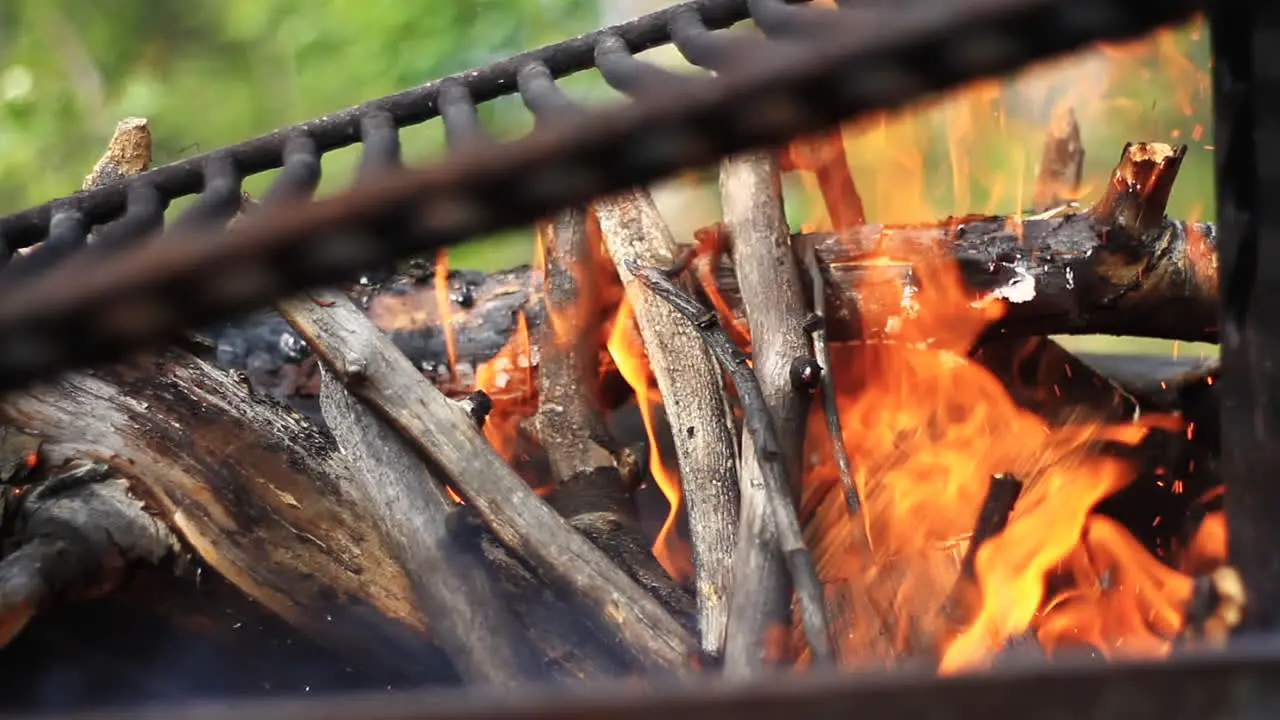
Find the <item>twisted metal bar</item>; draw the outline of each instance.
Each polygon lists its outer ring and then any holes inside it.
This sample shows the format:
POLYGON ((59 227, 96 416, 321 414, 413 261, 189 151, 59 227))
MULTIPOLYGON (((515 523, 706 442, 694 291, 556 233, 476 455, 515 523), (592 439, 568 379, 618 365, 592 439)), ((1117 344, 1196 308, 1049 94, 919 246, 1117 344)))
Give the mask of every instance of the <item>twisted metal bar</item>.
POLYGON ((1027 63, 1099 40, 1132 37, 1162 24, 1179 21, 1211 4, 1210 0, 1170 0, 1153 6, 1133 0, 973 0, 937 5, 931 12, 888 15, 872 32, 847 23, 841 13, 831 13, 833 30, 806 46, 788 45, 754 55, 699 88, 675 87, 663 95, 545 125, 524 139, 488 147, 470 146, 431 167, 387 172, 340 194, 310 203, 284 203, 239 222, 217 243, 218 232, 191 241, 149 244, 89 266, 79 256, 23 287, 0 295, 0 388, 10 388, 78 364, 106 361, 172 336, 185 326, 227 318, 306 287, 345 281, 392 258, 437 249, 477 234, 524 224, 605 193, 651 181, 731 153, 772 145, 866 111, 892 108, 919 97, 976 78, 1011 71, 1027 63), (358 231, 382 219, 411 211, 415 220, 405 233, 380 234, 374 243, 358 231))
POLYGON ((392 117, 398 128, 421 123, 438 116, 440 90, 451 82, 465 86, 475 102, 485 102, 514 92, 516 71, 533 62, 543 62, 554 77, 562 77, 594 67, 593 52, 599 38, 607 34, 621 38, 631 50, 637 52, 669 42, 669 19, 679 12, 695 12, 710 28, 726 28, 748 17, 746 0, 692 0, 624 23, 519 54, 491 64, 274 131, 255 138, 167 165, 127 180, 46 203, 0 219, 0 232, 11 251, 37 243, 46 233, 50 219, 56 211, 75 210, 83 215, 90 226, 111 221, 124 212, 128 188, 134 184, 149 183, 167 201, 202 191, 205 165, 215 157, 228 158, 243 177, 282 167, 284 147, 290 138, 300 132, 310 135, 321 154, 359 142, 360 119, 373 112, 383 112, 392 117))

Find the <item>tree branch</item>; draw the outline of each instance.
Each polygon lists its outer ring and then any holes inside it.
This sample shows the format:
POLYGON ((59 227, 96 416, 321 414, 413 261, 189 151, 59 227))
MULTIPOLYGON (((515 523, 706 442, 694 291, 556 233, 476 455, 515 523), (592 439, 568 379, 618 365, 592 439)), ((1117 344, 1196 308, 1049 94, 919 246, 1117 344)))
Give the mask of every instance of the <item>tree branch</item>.
POLYGON ((594 207, 608 251, 619 271, 673 432, 684 502, 687 506, 695 573, 702 651, 718 657, 724 646, 733 548, 738 515, 737 460, 735 433, 726 409, 722 374, 696 333, 677 312, 638 283, 624 265, 629 260, 667 267, 675 263, 677 246, 647 191, 635 190, 595 200, 594 207))
POLYGON ((755 453, 763 470, 761 479, 781 552, 799 598, 805 633, 815 656, 825 661, 834 657, 822 597, 822 589, 813 560, 805 545, 787 476, 786 461, 763 391, 744 354, 734 345, 714 314, 674 283, 666 270, 641 266, 630 259, 625 265, 629 273, 678 311, 698 332, 711 351, 733 378, 741 399, 745 425, 755 447, 755 453))
POLYGON ((340 292, 320 291, 311 298, 295 298, 280 303, 282 313, 345 385, 409 440, 425 458, 429 459, 482 517, 501 542, 538 569, 558 588, 563 588, 587 612, 592 623, 622 644, 623 648, 644 665, 669 669, 684 668, 697 646, 662 607, 638 587, 598 549, 575 531, 527 486, 476 431, 473 422, 413 368, 412 363, 340 292))
POLYGON ((325 420, 344 456, 352 463, 351 491, 358 496, 405 572, 422 609, 431 622, 434 637, 468 683, 512 685, 544 677, 545 672, 501 596, 488 566, 478 554, 457 541, 446 524, 454 505, 444 488, 400 435, 345 390, 327 371, 322 378, 321 403, 325 420))
MULTIPOLYGON (((768 151, 726 158, 720 165, 720 187, 722 204, 751 336, 753 365, 729 368, 743 400, 746 423, 755 442, 744 444, 742 451, 742 513, 734 562, 735 583, 730 597, 730 620, 725 669, 730 676, 748 676, 760 670, 769 660, 765 640, 770 628, 790 625, 791 586, 776 527, 785 513, 798 528, 793 497, 798 495, 800 468, 810 390, 793 384, 791 373, 796 361, 811 358, 810 340, 804 326, 808 314, 783 212, 779 164, 775 153, 768 151), (768 436, 763 420, 776 432, 776 458, 765 457, 760 441, 768 436), (763 407, 747 410, 747 397, 762 399, 763 407), (743 391, 742 382, 754 372, 752 391, 743 391), (777 482, 782 483, 783 495, 778 496, 777 482), (759 412, 766 413, 764 420, 753 415, 759 412), (781 477, 765 477, 780 472, 781 477)), ((832 655, 824 618, 816 626, 807 603, 821 604, 820 588, 816 598, 800 595, 806 632, 819 660, 829 660, 832 655)), ((788 538, 787 552, 795 552, 794 538, 788 538)))

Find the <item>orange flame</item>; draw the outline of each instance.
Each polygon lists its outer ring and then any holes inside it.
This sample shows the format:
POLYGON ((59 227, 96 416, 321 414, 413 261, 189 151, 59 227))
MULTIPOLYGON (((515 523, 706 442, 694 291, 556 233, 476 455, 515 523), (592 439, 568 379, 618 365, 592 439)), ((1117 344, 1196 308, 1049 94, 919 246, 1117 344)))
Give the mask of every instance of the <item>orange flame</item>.
POLYGON ((607 344, 607 348, 623 378, 633 390, 642 416, 649 447, 649 465, 652 476, 669 503, 668 515, 653 544, 654 556, 671 576, 680 581, 692 575, 691 549, 675 530, 682 502, 680 479, 676 469, 667 465, 660 451, 655 428, 654 415, 662 400, 657 386, 649 371, 642 340, 636 327, 634 310, 624 297, 617 313, 607 344))
POLYGON ((530 336, 526 316, 521 312, 517 317, 516 330, 501 351, 489 360, 479 365, 476 370, 476 387, 489 395, 494 404, 484 426, 484 435, 498 452, 510 462, 516 454, 519 424, 531 414, 536 403, 536 389, 532 372, 530 336))
POLYGON ((447 250, 441 249, 437 253, 433 277, 433 283, 440 325, 444 333, 450 378, 456 381, 457 375, 457 360, 456 337, 452 312, 449 284, 449 272, 447 250))
MULTIPOLYGON (((1109 657, 1152 657, 1167 653, 1191 587, 1188 574, 1164 564, 1118 523, 1092 513, 1099 502, 1131 483, 1135 470, 1119 458, 1098 453, 1099 440, 1136 445, 1154 424, 1183 429, 1176 418, 1147 418, 1131 424, 1105 425, 1093 422, 1054 425, 1016 404, 998 379, 968 355, 982 331, 1004 314, 1003 301, 974 297, 946 252, 921 256, 889 226, 880 233, 879 248, 856 261, 864 342, 832 349, 839 410, 863 508, 856 519, 847 513, 817 408, 812 416, 801 510, 810 521, 805 533, 826 586, 842 664, 887 663, 905 654, 924 653, 935 658, 942 673, 985 666, 1009 640, 1032 631, 1049 650, 1069 642, 1090 644, 1109 657), (958 594, 967 606, 960 621, 950 609, 964 555, 991 476, 1010 472, 1025 484, 1006 528, 976 549, 972 592, 958 594)), ((1025 202, 1033 196, 1034 154, 1043 144, 1044 121, 1067 106, 1075 107, 1082 128, 1100 127, 1112 87, 1133 64, 1109 62, 1110 53, 1138 53, 1166 64, 1170 53, 1186 57, 1169 32, 1139 44, 1103 47, 1085 56, 1036 68, 1013 83, 981 82, 939 100, 844 127, 844 144, 871 220, 891 224, 930 223, 980 210, 1007 212, 1012 230, 1020 231, 1025 202), (950 173, 925 172, 936 156, 948 158, 950 173), (977 152, 992 145, 1002 148, 998 155, 977 152)), ((1212 565, 1223 558, 1218 521, 1207 520, 1186 553, 1212 565)), ((835 184, 816 182, 809 188, 829 205, 835 184)), ((807 217, 806 227, 831 227, 830 211, 807 217)), ((1179 102, 1209 99, 1197 80, 1179 102)), ((1169 74, 1180 79, 1195 65, 1171 63, 1169 74)), ((1083 185, 1102 186, 1097 176, 1083 185)))

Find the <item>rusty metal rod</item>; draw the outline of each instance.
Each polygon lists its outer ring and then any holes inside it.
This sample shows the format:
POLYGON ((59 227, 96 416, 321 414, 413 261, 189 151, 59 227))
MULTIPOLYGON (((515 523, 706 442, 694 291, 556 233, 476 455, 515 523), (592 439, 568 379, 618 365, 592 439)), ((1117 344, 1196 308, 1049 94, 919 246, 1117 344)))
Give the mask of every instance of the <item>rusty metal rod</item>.
MULTIPOLYGON (((26 286, 0 294, 0 388, 11 388, 73 366, 110 360, 170 337, 188 325, 226 319, 299 289, 349 280, 387 260, 447 246, 478 234, 524 224, 571 205, 733 153, 774 144, 864 112, 891 108, 969 80, 1015 70, 1027 63, 1101 40, 1133 36, 1165 23, 1183 20, 1211 0, 1173 0, 1153 6, 1131 0, 973 0, 889 16, 870 33, 856 25, 836 28, 807 46, 776 46, 698 88, 674 87, 665 95, 569 118, 510 143, 466 149, 426 168, 388 172, 340 194, 309 203, 289 203, 242 220, 222 237, 212 232, 201 241, 151 243, 88 266, 76 257, 26 286), (408 232, 367 240, 358 230, 410 209, 416 218, 408 232)), ((841 13, 829 13, 838 26, 841 13)))
POLYGON ((780 676, 776 680, 739 685, 722 682, 700 682, 671 689, 620 683, 567 693, 550 688, 486 696, 465 692, 372 693, 339 697, 189 704, 185 706, 116 710, 70 716, 75 720, 158 720, 179 717, 189 720, 544 720, 779 720, 785 718, 911 718, 915 720, 1249 720, 1273 717, 1280 700, 1280 648, 1273 642, 1244 646, 1230 653, 1177 657, 1161 662, 1080 663, 1063 660, 1053 664, 1002 668, 979 674, 947 677, 910 673, 886 676, 815 671, 780 676))

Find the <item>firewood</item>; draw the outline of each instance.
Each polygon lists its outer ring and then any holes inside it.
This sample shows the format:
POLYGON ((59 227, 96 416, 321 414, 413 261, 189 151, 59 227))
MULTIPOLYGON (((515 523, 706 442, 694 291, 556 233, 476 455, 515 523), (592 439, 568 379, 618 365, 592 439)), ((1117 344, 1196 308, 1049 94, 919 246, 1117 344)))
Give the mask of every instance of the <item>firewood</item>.
MULTIPOLYGON (((833 341, 858 338, 862 331, 858 307, 868 301, 857 292, 857 279, 868 259, 898 256, 918 262, 957 261, 963 279, 977 297, 994 295, 1007 301, 1005 316, 991 326, 984 337, 1088 333, 1129 335, 1212 342, 1217 340, 1217 259, 1213 226, 1165 219, 1163 213, 1184 149, 1156 143, 1128 144, 1104 194, 1090 210, 1027 218, 957 218, 937 226, 897 227, 867 226, 812 240, 832 292, 827 315, 833 341)), ((729 298, 738 296, 730 267, 720 271, 720 284, 729 298)), ((863 307, 868 316, 885 317, 890 308, 863 307)))
MULTIPOLYGON (((418 605, 402 566, 390 551, 361 494, 351 491, 353 471, 328 434, 269 399, 252 393, 240 379, 173 348, 128 365, 100 369, 91 374, 68 374, 54 383, 8 396, 0 406, 0 424, 29 429, 43 439, 42 456, 53 466, 70 460, 105 463, 130 481, 130 489, 204 564, 312 639, 368 666, 399 673, 419 666, 425 644, 431 643, 430 622, 418 605)), ((502 583, 504 602, 515 609, 542 657, 559 678, 596 678, 622 675, 626 670, 539 580, 529 575, 517 561, 486 552, 502 583)))
POLYGON ((166 527, 144 511, 142 503, 130 496, 128 483, 104 465, 80 463, 68 469, 54 472, 34 484, 4 490, 3 506, 6 552, 0 564, 0 646, 7 645, 37 613, 59 603, 99 597, 116 589, 124 580, 129 567, 135 563, 156 564, 174 552, 176 543, 166 527))
POLYGON ((676 244, 647 191, 638 189, 595 200, 594 207, 609 254, 618 268, 673 432, 683 497, 689 520, 702 651, 718 656, 723 647, 732 569, 731 565, 738 522, 738 460, 736 436, 725 402, 723 375, 695 330, 674 309, 639 283, 625 267, 626 260, 671 267, 676 262, 676 244))
POLYGON ((296 414, 252 394, 239 379, 173 348, 123 365, 64 375, 56 381, 8 395, 0 405, 0 423, 32 431, 44 440, 42 451, 50 463, 102 462, 130 481, 130 489, 213 570, 318 641, 388 662, 411 662, 412 645, 425 643, 425 621, 414 607, 403 576, 344 487, 349 469, 329 438, 296 414), (351 611, 361 605, 375 609, 375 613, 351 611))
POLYGON ((528 423, 547 455, 556 482, 547 500, 555 509, 644 589, 662 602, 677 620, 693 628, 696 608, 693 596, 668 575, 651 551, 639 525, 632 489, 640 483, 633 449, 618 447, 605 425, 599 393, 599 362, 604 343, 596 316, 598 291, 595 275, 597 248, 593 247, 587 229, 587 212, 574 208, 563 211, 541 227, 544 273, 544 298, 547 320, 536 333, 542 350, 538 379, 538 409, 528 423))
MULTIPOLYGON (((803 242, 812 244, 827 287, 827 334, 832 343, 861 337, 856 282, 868 253, 891 254, 896 247, 911 258, 955 259, 975 297, 993 293, 1008 300, 1006 314, 992 325, 984 338, 1079 334, 1113 334, 1217 343, 1217 251, 1214 225, 1162 218, 1161 192, 1148 194, 1141 224, 1129 226, 1122 205, 1104 198, 1087 211, 1062 210, 1049 216, 956 218, 932 225, 900 226, 867 225, 832 234, 807 234, 803 242)), ((521 312, 535 329, 543 322, 542 296, 525 267, 489 274, 456 270, 450 274, 451 323, 459 357, 459 388, 450 387, 439 370, 448 364, 440 318, 430 286, 419 276, 404 276, 352 290, 357 302, 413 361, 448 391, 462 393, 472 390, 475 366, 494 356, 511 338, 521 312)), ((277 316, 262 314, 241 322, 207 330, 223 365, 245 370, 257 388, 281 398, 316 394, 319 375, 296 354, 306 355, 277 316)), ((1138 143, 1128 146, 1107 189, 1108 197, 1134 196, 1124 178, 1155 174, 1166 189, 1172 182, 1180 156, 1168 145, 1138 143)), ((733 268, 727 264, 718 269, 719 288, 730 305, 742 315, 741 298, 733 268)), ((602 323, 612 316, 613 307, 601 306, 598 317, 602 323)), ((538 361, 536 342, 529 362, 538 361)))
MULTIPOLYGON (((763 391, 743 352, 735 345, 714 314, 674 282, 672 269, 643 267, 629 258, 625 267, 638 281, 677 310, 698 332, 712 353, 732 378, 740 396, 746 434, 755 448, 755 455, 761 468, 764 501, 774 528, 779 548, 798 599, 805 636, 815 656, 824 661, 831 659, 830 637, 822 603, 822 589, 812 556, 805 544, 787 476, 786 458, 763 391)), ((782 631, 786 626, 773 626, 782 631)))
POLYGON ((522 481, 475 429, 474 424, 420 373, 344 294, 336 291, 319 291, 309 296, 280 303, 292 325, 343 383, 411 442, 442 474, 508 549, 533 566, 588 614, 589 621, 618 642, 620 648, 644 666, 674 670, 685 667, 697 650, 694 641, 657 601, 645 593, 590 542, 576 532, 522 481))
MULTIPOLYGON (((777 460, 760 457, 756 442, 743 442, 741 465, 742 512, 734 560, 734 584, 731 592, 725 671, 729 676, 746 677, 786 658, 769 657, 765 639, 771 629, 789 624, 792 589, 779 540, 774 503, 787 502, 794 517, 794 497, 798 496, 805 426, 810 396, 807 388, 796 388, 790 374, 795 362, 813 358, 809 340, 805 330, 806 306, 804 291, 792 251, 783 208, 779 163, 774 153, 767 151, 726 158, 720 166, 720 188, 725 221, 732 240, 732 256, 743 298, 751 339, 754 372, 777 433, 785 488, 783 497, 770 497, 766 464, 777 460)), ((819 627, 806 627, 816 657, 827 660, 832 657, 825 622, 819 627)), ((802 603, 821 599, 800 597, 802 603)))
POLYGON ((476 548, 466 548, 448 525, 448 517, 455 507, 445 488, 398 433, 347 392, 329 373, 322 378, 321 403, 326 422, 343 454, 352 463, 352 491, 361 493, 390 550, 404 567, 424 614, 433 621, 433 636, 451 658, 466 682, 509 685, 535 680, 544 674, 540 661, 517 626, 517 620, 505 603, 495 602, 501 590, 476 548))

